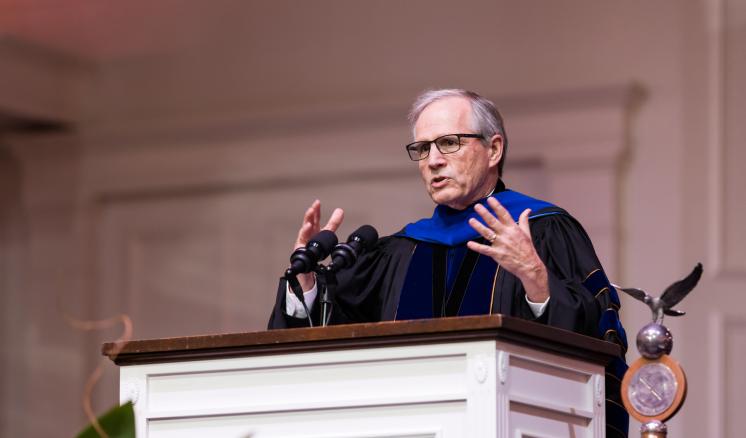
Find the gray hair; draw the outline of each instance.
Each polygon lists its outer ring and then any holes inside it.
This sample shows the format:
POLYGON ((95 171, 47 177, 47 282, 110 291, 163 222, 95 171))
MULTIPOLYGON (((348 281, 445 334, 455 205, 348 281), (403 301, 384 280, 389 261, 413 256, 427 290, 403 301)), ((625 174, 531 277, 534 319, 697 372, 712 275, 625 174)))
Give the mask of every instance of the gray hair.
POLYGON ((437 90, 428 90, 417 97, 408 116, 413 135, 414 137, 415 125, 421 114, 429 105, 437 101, 445 98, 456 97, 464 98, 470 102, 472 110, 472 128, 485 138, 481 142, 487 146, 490 138, 498 133, 503 139, 503 151, 501 159, 498 165, 498 175, 501 176, 503 167, 507 153, 508 145, 508 139, 506 134, 502 117, 493 102, 472 91, 461 89, 439 89, 437 90))

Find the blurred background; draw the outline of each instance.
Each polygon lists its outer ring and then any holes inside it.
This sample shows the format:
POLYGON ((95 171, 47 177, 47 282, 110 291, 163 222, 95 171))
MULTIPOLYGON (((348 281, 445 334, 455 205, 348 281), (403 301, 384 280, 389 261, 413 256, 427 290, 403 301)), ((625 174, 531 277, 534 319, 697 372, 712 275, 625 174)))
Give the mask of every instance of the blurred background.
MULTIPOLYGON (((344 207, 347 216, 339 237, 368 222, 385 235, 420 217, 429 216, 433 206, 402 146, 412 138, 405 116, 414 96, 428 88, 453 87, 472 89, 495 101, 505 117, 510 144, 504 178, 508 186, 560 204, 580 219, 591 236, 612 281, 658 293, 702 260, 706 276, 680 307, 688 316, 665 321, 675 336, 674 354, 691 380, 686 405, 670 425, 672 437, 736 437, 746 426, 746 377, 739 368, 746 355, 746 235, 742 217, 746 212, 746 147, 746 2, 741 0, 573 1, 344 1, 186 1, 0 0, 0 386, 0 437, 72 436, 86 422, 80 404, 85 379, 100 360, 100 343, 120 336, 117 328, 101 333, 80 332, 67 325, 62 314, 93 320, 127 312, 133 319, 136 339, 264 329, 303 211, 318 197, 327 216, 333 207, 344 207)), ((95 396, 99 413, 118 401, 118 373, 109 363, 95 396)), ((650 315, 643 305, 624 299, 621 314, 631 340, 650 315)), ((627 360, 638 357, 633 346, 627 360)))

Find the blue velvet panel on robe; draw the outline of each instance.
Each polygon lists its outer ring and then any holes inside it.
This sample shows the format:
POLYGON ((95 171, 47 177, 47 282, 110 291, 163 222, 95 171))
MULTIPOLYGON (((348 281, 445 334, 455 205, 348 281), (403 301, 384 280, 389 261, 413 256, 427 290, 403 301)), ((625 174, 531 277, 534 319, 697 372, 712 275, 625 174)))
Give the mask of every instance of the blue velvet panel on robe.
POLYGON ((462 269, 470 269, 463 264, 467 250, 465 245, 442 248, 447 254, 447 271, 445 275, 446 292, 441 303, 434 303, 433 285, 435 280, 442 273, 434 273, 434 265, 433 261, 435 245, 427 242, 419 242, 412 257, 400 298, 396 316, 397 320, 430 318, 444 316, 460 316, 489 314, 494 292, 493 288, 497 265, 493 259, 479 255, 471 271, 462 273, 462 269), (459 274, 469 276, 465 291, 454 291, 459 274), (454 314, 449 314, 448 307, 455 307, 458 311, 454 314), (435 314, 434 308, 442 310, 439 314, 435 314))
MULTIPOLYGON (((432 217, 408 224, 398 235, 411 238, 417 241, 435 243, 448 246, 456 246, 481 237, 468 223, 469 218, 474 218, 483 223, 482 219, 474 210, 474 205, 462 210, 456 210, 440 204, 435 209, 432 217)), ((502 206, 509 212, 516 223, 520 215, 525 209, 531 209, 531 219, 554 213, 548 209, 556 206, 552 204, 511 190, 503 190, 491 196, 499 201, 502 206)), ((487 203, 487 197, 477 202, 491 210, 487 203)))

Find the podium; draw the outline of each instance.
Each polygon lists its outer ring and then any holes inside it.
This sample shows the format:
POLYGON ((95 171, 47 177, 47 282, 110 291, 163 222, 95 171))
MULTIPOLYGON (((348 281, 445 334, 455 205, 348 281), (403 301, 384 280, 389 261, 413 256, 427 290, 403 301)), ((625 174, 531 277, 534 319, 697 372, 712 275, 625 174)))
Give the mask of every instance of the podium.
POLYGON ((614 344, 512 317, 490 315, 483 316, 388 322, 133 341, 121 346, 109 342, 101 350, 120 366, 120 399, 134 401, 138 438, 204 437, 279 438, 386 438, 603 437, 605 433, 604 365, 621 352, 614 344), (111 356, 116 347, 124 347, 116 357, 111 356))

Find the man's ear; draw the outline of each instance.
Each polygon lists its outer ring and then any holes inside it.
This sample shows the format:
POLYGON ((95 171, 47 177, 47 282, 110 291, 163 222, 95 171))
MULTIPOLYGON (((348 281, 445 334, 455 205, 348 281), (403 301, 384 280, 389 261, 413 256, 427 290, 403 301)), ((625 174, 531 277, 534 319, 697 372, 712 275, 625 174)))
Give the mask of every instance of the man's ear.
POLYGON ((496 134, 490 138, 489 151, 488 150, 490 166, 497 166, 501 160, 503 155, 503 139, 501 135, 496 134))

